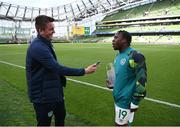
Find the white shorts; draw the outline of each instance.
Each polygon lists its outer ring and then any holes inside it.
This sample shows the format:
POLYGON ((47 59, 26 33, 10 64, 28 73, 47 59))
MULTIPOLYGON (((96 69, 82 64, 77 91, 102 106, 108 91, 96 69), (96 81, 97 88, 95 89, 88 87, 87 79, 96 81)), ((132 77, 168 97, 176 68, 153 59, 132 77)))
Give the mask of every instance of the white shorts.
POLYGON ((129 123, 132 123, 133 121, 134 116, 134 112, 131 112, 130 109, 125 109, 118 107, 115 103, 115 120, 116 124, 121 125, 125 125, 129 123))

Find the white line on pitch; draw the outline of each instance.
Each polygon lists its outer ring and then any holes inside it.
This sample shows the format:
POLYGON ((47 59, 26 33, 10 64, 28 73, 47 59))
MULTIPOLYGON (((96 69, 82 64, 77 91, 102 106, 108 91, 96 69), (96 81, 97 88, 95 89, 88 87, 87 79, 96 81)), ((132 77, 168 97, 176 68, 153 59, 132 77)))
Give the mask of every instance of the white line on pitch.
POLYGON ((25 69, 25 67, 11 63, 3 61, 0 61, 0 63, 1 63, 13 66, 20 68, 25 69))
MULTIPOLYGON (((105 90, 109 91, 113 91, 112 90, 105 87, 101 87, 101 86, 89 83, 81 81, 76 80, 69 78, 67 78, 67 80, 78 83, 85 85, 94 87, 105 90)), ((151 98, 146 98, 148 97, 144 98, 149 101, 150 101, 161 104, 167 105, 173 107, 180 108, 180 105, 171 103, 164 101, 159 100, 151 98)), ((25 69, 25 67, 11 63, 3 61, 0 61, 0 63, 1 63, 13 66, 20 68, 25 69)))
MULTIPOLYGON (((180 105, 171 103, 164 101, 159 100, 151 98, 149 98, 145 97, 146 100, 158 103, 166 105, 173 107, 180 108, 180 105)), ((102 89, 110 91, 112 91, 112 89, 109 89, 105 87, 101 87, 101 86, 89 83, 85 82, 72 79, 68 78, 66 78, 70 81, 71 81, 82 84, 89 86, 90 86, 102 89)))

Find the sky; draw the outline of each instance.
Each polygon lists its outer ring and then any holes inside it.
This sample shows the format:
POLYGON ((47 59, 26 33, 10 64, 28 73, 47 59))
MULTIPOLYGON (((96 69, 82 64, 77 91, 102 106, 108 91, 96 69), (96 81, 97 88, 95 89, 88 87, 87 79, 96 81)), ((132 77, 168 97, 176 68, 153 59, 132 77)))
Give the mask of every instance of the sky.
POLYGON ((0 0, 0 2, 4 2, 12 4, 21 5, 31 7, 45 8, 54 7, 61 5, 62 5, 74 2, 74 1, 78 1, 76 0, 0 0))

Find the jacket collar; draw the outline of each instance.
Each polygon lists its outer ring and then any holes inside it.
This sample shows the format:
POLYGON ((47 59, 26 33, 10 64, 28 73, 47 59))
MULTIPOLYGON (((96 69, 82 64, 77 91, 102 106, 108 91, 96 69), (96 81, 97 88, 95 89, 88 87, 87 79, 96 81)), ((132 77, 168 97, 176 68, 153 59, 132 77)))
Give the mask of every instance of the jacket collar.
POLYGON ((52 43, 50 42, 52 41, 50 41, 38 34, 37 37, 38 39, 42 40, 42 42, 51 47, 53 47, 52 43))

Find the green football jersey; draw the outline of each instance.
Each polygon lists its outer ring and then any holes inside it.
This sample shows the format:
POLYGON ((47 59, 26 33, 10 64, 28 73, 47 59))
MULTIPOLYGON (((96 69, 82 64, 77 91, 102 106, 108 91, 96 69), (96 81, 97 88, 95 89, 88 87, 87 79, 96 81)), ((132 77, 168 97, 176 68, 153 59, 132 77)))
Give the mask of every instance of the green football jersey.
POLYGON ((137 51, 130 47, 129 47, 124 50, 125 51, 119 52, 114 61, 115 75, 115 82, 113 90, 113 95, 115 102, 115 104, 122 108, 128 109, 130 108, 130 104, 131 102, 137 105, 139 104, 139 102, 146 94, 145 86, 147 79, 145 59, 143 55, 137 52, 137 51))

